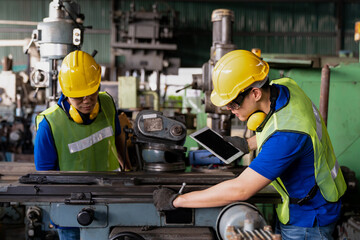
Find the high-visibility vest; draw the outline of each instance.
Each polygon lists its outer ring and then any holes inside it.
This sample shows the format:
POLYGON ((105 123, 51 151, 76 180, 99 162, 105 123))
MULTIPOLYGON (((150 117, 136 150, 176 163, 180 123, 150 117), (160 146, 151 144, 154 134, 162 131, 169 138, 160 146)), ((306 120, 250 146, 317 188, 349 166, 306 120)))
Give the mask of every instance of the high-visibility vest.
POLYGON ((101 109, 93 122, 87 125, 76 123, 70 119, 64 110, 56 104, 38 115, 36 119, 37 126, 44 119, 48 122, 54 140, 60 168, 61 171, 111 171, 119 168, 118 156, 115 144, 115 125, 116 109, 112 98, 106 93, 99 93, 99 100, 101 109))
MULTIPOLYGON (((285 85, 289 90, 290 98, 286 105, 275 112, 269 119, 262 131, 256 133, 258 151, 260 151, 264 143, 275 133, 279 131, 284 132, 291 132, 305 134, 311 137, 314 151, 314 173, 316 182, 324 199, 330 202, 337 202, 341 196, 346 192, 346 184, 339 165, 335 156, 333 148, 325 125, 319 112, 316 107, 294 80, 287 78, 273 80, 271 84, 285 85)), ((290 218, 289 213, 289 207, 290 197, 280 177, 279 177, 271 183, 282 197, 282 203, 277 205, 276 209, 279 219, 283 224, 287 224, 290 218)))

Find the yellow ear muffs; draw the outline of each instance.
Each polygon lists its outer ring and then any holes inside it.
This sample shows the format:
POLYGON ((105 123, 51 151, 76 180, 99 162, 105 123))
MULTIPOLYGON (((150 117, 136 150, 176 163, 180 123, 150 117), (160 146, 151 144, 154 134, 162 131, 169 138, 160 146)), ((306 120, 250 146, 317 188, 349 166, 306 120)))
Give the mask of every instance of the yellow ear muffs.
POLYGON ((271 102, 270 106, 270 110, 268 114, 265 114, 265 113, 261 111, 257 111, 251 114, 249 118, 248 117, 247 125, 248 129, 254 131, 261 132, 265 126, 267 122, 275 111, 276 100, 277 100, 278 95, 278 91, 276 87, 272 86, 270 86, 270 102, 271 102))
POLYGON ((250 116, 247 121, 247 125, 248 129, 252 131, 256 131, 256 130, 261 124, 265 119, 267 115, 263 112, 260 111, 256 112, 255 112, 251 115, 250 116))
MULTIPOLYGON (((77 110, 74 106, 70 105, 69 114, 73 120, 75 122, 81 124, 83 123, 83 120, 81 116, 77 110)), ((94 108, 90 114, 89 117, 91 120, 95 119, 99 112, 99 106, 100 108, 99 102, 97 102, 94 108)))
POLYGON ((70 104, 69 114, 73 120, 75 122, 81 124, 83 123, 83 120, 79 113, 76 109, 75 107, 70 104))
POLYGON ((97 102, 94 108, 90 114, 89 117, 91 120, 95 119, 99 112, 99 105, 100 107, 99 102, 97 102))

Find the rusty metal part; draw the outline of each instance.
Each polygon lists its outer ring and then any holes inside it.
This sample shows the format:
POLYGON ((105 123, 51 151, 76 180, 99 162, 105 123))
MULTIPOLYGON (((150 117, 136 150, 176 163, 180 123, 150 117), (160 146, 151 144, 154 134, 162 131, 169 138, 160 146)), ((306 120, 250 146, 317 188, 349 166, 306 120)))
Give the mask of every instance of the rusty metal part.
POLYGON ((321 77, 320 96, 320 100, 319 109, 320 113, 323 118, 325 125, 327 125, 328 109, 329 96, 330 78, 330 71, 329 66, 328 64, 324 64, 326 65, 322 68, 321 77))

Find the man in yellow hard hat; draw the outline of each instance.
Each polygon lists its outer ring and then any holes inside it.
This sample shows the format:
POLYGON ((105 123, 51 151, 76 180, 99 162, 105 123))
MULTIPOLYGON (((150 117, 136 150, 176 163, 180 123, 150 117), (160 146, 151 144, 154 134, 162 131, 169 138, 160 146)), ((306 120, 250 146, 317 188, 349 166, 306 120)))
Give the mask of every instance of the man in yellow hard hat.
MULTIPOLYGON (((50 170, 73 171, 117 171, 124 165, 120 153, 122 146, 120 139, 121 129, 115 105, 111 96, 104 92, 99 92, 101 79, 101 67, 95 61, 93 57, 82 51, 74 51, 67 55, 63 60, 59 74, 59 82, 62 90, 62 94, 57 104, 49 108, 37 116, 36 121, 37 132, 35 141, 34 154, 36 169, 41 171, 50 170)), ((73 230, 59 228, 59 233, 60 239, 79 239, 79 229, 71 229, 73 230)))
POLYGON ((269 65, 253 53, 243 50, 235 50, 224 55, 217 63, 213 72, 213 83, 214 87, 211 97, 212 103, 217 106, 225 106, 242 121, 248 121, 248 126, 256 131, 256 138, 246 140, 234 137, 227 139, 239 148, 257 149, 259 153, 249 166, 236 178, 218 184, 205 190, 190 192, 179 196, 173 189, 164 188, 155 190, 153 195, 155 207, 159 210, 171 210, 179 207, 188 208, 197 208, 223 206, 238 201, 246 200, 271 183, 281 196, 283 202, 276 207, 279 224, 279 231, 284 239, 332 239, 332 233, 340 213, 341 203, 340 199, 346 191, 346 185, 340 168, 335 156, 326 127, 316 107, 297 84, 291 78, 282 78, 268 82, 269 65))

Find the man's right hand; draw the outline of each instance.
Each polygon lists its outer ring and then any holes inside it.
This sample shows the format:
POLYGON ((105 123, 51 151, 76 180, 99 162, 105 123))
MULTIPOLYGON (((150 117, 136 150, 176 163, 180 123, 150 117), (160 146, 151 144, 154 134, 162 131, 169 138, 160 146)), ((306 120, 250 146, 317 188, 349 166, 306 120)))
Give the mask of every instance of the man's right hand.
POLYGON ((249 153, 249 147, 247 139, 236 136, 230 137, 232 136, 224 136, 223 139, 228 142, 229 142, 237 148, 241 150, 242 152, 246 154, 249 153))
POLYGON ((175 191, 168 188, 158 188, 160 189, 156 189, 153 193, 153 198, 154 204, 157 210, 160 211, 164 211, 173 210, 177 209, 173 206, 173 202, 175 199, 179 194, 175 192, 175 191))

